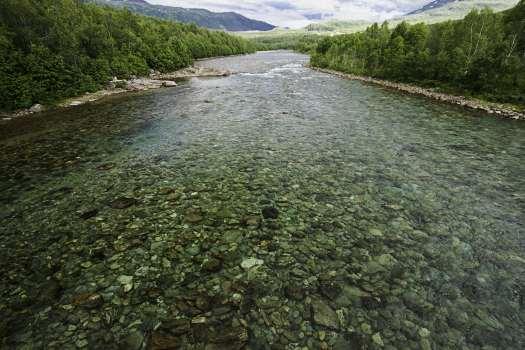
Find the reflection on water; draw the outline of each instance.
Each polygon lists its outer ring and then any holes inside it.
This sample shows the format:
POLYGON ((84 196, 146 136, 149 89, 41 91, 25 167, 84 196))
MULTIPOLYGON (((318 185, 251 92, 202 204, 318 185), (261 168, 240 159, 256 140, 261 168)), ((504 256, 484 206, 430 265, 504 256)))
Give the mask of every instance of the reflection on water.
POLYGON ((66 348, 185 349, 458 349, 522 349, 525 341, 525 215, 525 124, 468 113, 451 107, 303 69, 307 57, 288 52, 267 52, 199 62, 239 72, 228 78, 194 79, 176 88, 120 97, 66 111, 21 119, 0 125, 0 216, 2 220, 0 254, 0 333, 7 348, 66 348))

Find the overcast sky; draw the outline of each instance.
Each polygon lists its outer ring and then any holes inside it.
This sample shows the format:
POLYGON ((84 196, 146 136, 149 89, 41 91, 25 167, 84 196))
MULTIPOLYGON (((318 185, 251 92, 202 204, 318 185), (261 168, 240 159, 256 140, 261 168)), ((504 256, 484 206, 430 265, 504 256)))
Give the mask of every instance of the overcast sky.
POLYGON ((432 0, 146 0, 151 3, 164 5, 194 8, 204 8, 218 12, 234 11, 251 18, 266 21, 275 25, 294 28, 301 27, 313 22, 331 19, 358 20, 369 20, 380 21, 406 13, 421 7, 432 0))

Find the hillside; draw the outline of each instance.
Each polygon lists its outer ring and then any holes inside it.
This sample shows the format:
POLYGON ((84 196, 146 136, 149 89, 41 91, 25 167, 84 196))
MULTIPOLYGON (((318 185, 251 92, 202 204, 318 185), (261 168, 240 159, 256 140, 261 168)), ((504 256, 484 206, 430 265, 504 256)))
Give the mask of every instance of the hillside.
POLYGON ((253 20, 234 12, 215 13, 204 9, 191 9, 158 5, 154 5, 142 0, 84 0, 87 2, 95 2, 116 7, 124 7, 135 13, 152 17, 156 17, 166 20, 176 21, 184 23, 194 23, 199 26, 211 29, 223 30, 235 32, 238 31, 267 31, 275 28, 275 26, 262 21, 253 20))
POLYGON ((453 19, 459 19, 463 18, 471 11, 475 9, 480 9, 489 8, 494 11, 497 12, 509 9, 516 5, 520 1, 516 0, 436 0, 426 5, 426 6, 407 15, 396 19, 398 21, 405 20, 411 23, 422 22, 429 24, 430 23, 435 23, 453 19))
MULTIPOLYGON (((395 25, 403 21, 410 23, 416 23, 421 22, 429 24, 458 19, 465 17, 469 12, 475 9, 481 9, 488 8, 496 12, 502 11, 511 8, 517 4, 519 0, 436 0, 430 2, 423 7, 400 17, 389 20, 390 23, 395 25)), ((367 26, 373 23, 355 20, 353 21, 331 21, 323 22, 307 26, 304 30, 309 32, 332 33, 338 34, 347 33, 352 33, 364 30, 367 26)))
POLYGON ((345 21, 331 20, 324 22, 311 24, 304 28, 307 32, 339 32, 337 31, 346 32, 352 31, 351 32, 363 30, 372 23, 363 20, 345 21))

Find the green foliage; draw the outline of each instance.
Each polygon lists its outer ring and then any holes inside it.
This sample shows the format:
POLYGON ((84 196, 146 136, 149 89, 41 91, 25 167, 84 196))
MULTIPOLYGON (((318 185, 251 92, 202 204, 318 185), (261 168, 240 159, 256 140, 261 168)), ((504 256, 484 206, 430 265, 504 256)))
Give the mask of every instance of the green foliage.
POLYGON ((503 13, 494 13, 487 9, 480 11, 473 11, 462 20, 445 22, 433 25, 400 23, 391 31, 386 23, 381 26, 375 24, 363 32, 326 38, 319 44, 311 59, 312 65, 359 75, 365 75, 398 81, 409 82, 438 87, 483 97, 493 101, 525 104, 525 0, 522 0, 515 8, 503 13))
MULTIPOLYGON (((521 0, 517 6, 510 10, 505 13, 505 20, 507 27, 507 32, 514 32, 517 46, 516 49, 520 52, 525 56, 525 0, 521 0)), ((513 40, 510 44, 514 44, 513 40)), ((515 38, 512 36, 512 40, 515 38)))
POLYGON ((134 75, 145 75, 152 69, 165 72, 172 71, 188 66, 197 58, 255 52, 255 45, 246 40, 221 32, 213 32, 190 25, 166 21, 135 15, 125 10, 119 10, 83 3, 77 0, 1 0, 0 5, 0 92, 0 109, 9 110, 28 107, 36 103, 51 103, 60 99, 99 89, 105 85, 112 76, 125 78, 134 75))
POLYGON ((259 50, 276 50, 287 49, 294 50, 305 53, 308 53, 316 49, 317 45, 323 38, 322 36, 314 34, 282 34, 284 35, 273 36, 269 35, 264 37, 264 35, 253 38, 252 41, 257 45, 259 50))

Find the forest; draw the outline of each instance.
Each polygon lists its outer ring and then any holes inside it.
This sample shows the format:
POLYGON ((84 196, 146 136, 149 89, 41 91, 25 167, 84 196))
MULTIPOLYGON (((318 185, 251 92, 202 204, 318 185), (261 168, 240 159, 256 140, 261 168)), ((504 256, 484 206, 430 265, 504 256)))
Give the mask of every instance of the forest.
POLYGON ((324 37, 316 34, 303 34, 297 33, 289 34, 281 33, 279 34, 264 34, 249 38, 257 45, 259 50, 292 50, 304 53, 309 53, 316 48, 318 44, 324 37))
POLYGON ((0 8, 0 110, 11 110, 28 107, 36 103, 49 104, 64 98, 98 90, 114 76, 122 78, 147 75, 151 69, 163 72, 173 71, 191 65, 194 59, 255 52, 257 46, 249 41, 223 32, 206 30, 191 24, 182 24, 135 15, 126 10, 120 10, 84 3, 78 0, 1 0, 0 8))
POLYGON ((525 0, 522 0, 517 6, 505 12, 495 13, 488 9, 472 12, 462 20, 445 22, 431 25, 401 23, 391 30, 386 22, 381 25, 375 24, 369 27, 364 32, 323 38, 313 52, 311 60, 312 66, 336 70, 352 74, 369 76, 401 82, 415 83, 428 87, 432 87, 448 92, 461 93, 491 101, 525 105, 525 0))

